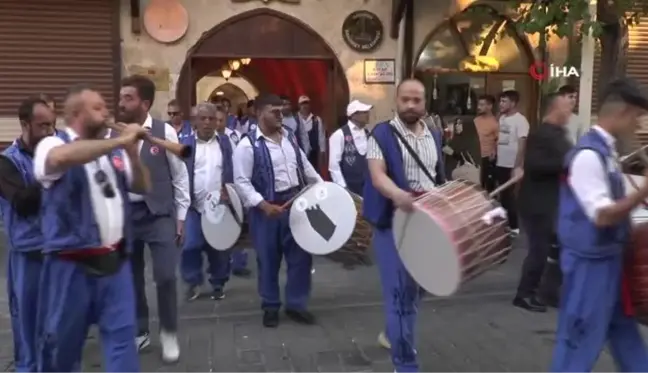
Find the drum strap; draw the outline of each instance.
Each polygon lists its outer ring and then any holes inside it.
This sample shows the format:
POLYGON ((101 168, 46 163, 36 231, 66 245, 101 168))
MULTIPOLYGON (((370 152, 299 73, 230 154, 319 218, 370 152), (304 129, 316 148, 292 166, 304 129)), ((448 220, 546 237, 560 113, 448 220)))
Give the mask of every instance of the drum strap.
POLYGON ((407 141, 403 136, 397 129, 392 126, 390 126, 391 131, 398 137, 400 141, 405 147, 407 151, 414 160, 419 167, 423 172, 430 180, 432 183, 437 184, 434 177, 433 178, 431 174, 428 169, 427 169, 418 155, 407 141))

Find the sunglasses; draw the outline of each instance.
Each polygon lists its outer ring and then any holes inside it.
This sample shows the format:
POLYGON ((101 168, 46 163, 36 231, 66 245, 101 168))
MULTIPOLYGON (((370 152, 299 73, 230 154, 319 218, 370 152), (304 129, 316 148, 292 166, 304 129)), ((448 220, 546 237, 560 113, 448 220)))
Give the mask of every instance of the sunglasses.
POLYGON ((180 112, 168 112, 168 116, 171 117, 177 116, 180 115, 180 112))
POLYGON ((107 174, 101 169, 95 172, 94 177, 95 182, 99 185, 105 198, 110 199, 115 197, 115 191, 113 187, 109 181, 107 174))

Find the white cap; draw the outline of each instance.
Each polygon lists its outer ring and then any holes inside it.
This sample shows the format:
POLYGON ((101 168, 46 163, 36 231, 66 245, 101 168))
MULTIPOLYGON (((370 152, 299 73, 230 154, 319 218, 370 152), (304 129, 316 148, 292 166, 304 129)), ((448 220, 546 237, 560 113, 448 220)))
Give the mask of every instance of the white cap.
POLYGON ((349 117, 358 112, 367 112, 371 110, 373 106, 368 104, 363 103, 357 100, 353 100, 348 104, 346 112, 347 116, 348 117, 349 117))
POLYGON ((310 102, 310 98, 308 96, 304 95, 303 95, 298 98, 298 104, 300 105, 304 103, 308 103, 310 102))

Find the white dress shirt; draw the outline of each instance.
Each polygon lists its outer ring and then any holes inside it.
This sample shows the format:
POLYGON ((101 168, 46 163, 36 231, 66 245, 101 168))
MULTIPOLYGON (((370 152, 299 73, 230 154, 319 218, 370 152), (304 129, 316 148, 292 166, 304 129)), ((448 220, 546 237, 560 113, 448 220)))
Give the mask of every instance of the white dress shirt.
POLYGON ((326 153, 326 137, 322 120, 316 116, 311 113, 305 119, 299 112, 298 116, 302 124, 302 130, 300 134, 305 153, 308 154, 311 150, 309 135, 309 131, 312 130, 314 118, 318 123, 318 141, 320 153, 326 153))
MULTIPOLYGON (((189 177, 185 163, 178 157, 169 151, 165 151, 169 165, 174 193, 174 202, 177 214, 177 219, 184 221, 186 217, 187 211, 191 203, 189 188, 189 177)), ((165 123, 165 139, 175 143, 179 143, 177 132, 170 124, 165 123)), ((131 202, 139 202, 144 201, 144 196, 137 194, 129 193, 129 198, 131 202)), ((142 126, 148 129, 152 128, 152 117, 149 114, 142 126)), ((144 141, 140 140, 139 146, 140 152, 144 141)))
MULTIPOLYGON (((263 137, 270 154, 274 173, 274 186, 276 192, 282 192, 299 186, 297 155, 294 150, 293 145, 289 142, 288 133, 284 128, 282 140, 278 143, 263 134, 258 126, 256 130, 259 137, 263 137)), ((256 206, 264 200, 263 196, 259 192, 255 190, 251 182, 254 165, 254 150, 248 136, 239 142, 234 152, 234 157, 233 161, 235 186, 239 195, 243 200, 246 206, 251 207, 256 206)), ((308 160, 304 152, 300 150, 300 154, 304 167, 306 183, 310 184, 323 181, 308 160)), ((259 146, 258 139, 255 146, 259 146)))
MULTIPOLYGON (((590 220, 594 222, 600 209, 610 206, 614 203, 612 195, 606 168, 601 163, 601 159, 599 154, 593 150, 587 149, 579 151, 574 157, 569 168, 569 175, 568 182, 573 191, 576 198, 590 220)), ((616 142, 614 137, 598 125, 592 126, 604 139, 608 146, 612 149, 612 156, 607 160, 608 164, 608 170, 619 169, 615 147, 616 142)))
POLYGON ((204 141, 196 137, 196 141, 195 156, 193 182, 194 180, 194 196, 193 207, 198 211, 202 213, 204 210, 205 199, 210 192, 216 191, 220 191, 222 184, 223 157, 218 137, 215 134, 210 140, 204 141))
MULTIPOLYGON (((123 229, 125 221, 124 212, 124 202, 117 186, 117 177, 109 156, 105 155, 84 165, 85 172, 87 177, 93 211, 98 228, 102 246, 108 247, 117 243, 123 238, 123 229), (105 174, 109 183, 115 192, 115 196, 111 198, 106 198, 103 193, 103 187, 95 181, 95 174, 101 169, 105 174)), ((35 150, 34 159, 34 171, 36 180, 46 189, 50 187, 64 175, 66 171, 59 173, 46 173, 46 164, 49 153, 53 148, 66 144, 63 140, 56 136, 49 136, 40 141, 35 150)), ((122 151, 123 168, 129 186, 133 183, 133 174, 130 160, 126 153, 122 151)), ((68 127, 64 129, 72 141, 78 138, 77 132, 68 127)))
MULTIPOLYGON (((329 172, 333 182, 346 188, 346 183, 340 167, 344 151, 345 140, 342 128, 339 128, 333 133, 329 139, 329 172)), ((346 124, 349 128, 356 148, 359 153, 364 156, 367 152, 367 136, 366 129, 358 127, 357 125, 350 121, 346 124)))

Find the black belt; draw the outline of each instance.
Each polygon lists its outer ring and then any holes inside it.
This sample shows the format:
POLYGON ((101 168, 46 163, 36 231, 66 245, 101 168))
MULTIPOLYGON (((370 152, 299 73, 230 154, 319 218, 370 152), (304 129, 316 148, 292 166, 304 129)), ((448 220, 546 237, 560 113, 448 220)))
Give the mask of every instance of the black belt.
POLYGON ((128 257, 124 240, 115 245, 115 250, 93 254, 92 249, 60 251, 53 253, 60 259, 75 262, 86 270, 87 274, 96 277, 103 277, 115 274, 120 270, 123 263, 128 257))
POLYGON ((43 260, 43 252, 40 250, 32 250, 34 251, 29 251, 23 252, 23 254, 28 260, 42 262, 43 260))

